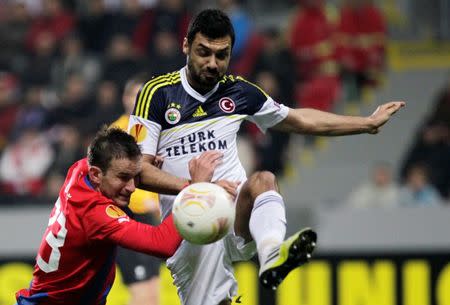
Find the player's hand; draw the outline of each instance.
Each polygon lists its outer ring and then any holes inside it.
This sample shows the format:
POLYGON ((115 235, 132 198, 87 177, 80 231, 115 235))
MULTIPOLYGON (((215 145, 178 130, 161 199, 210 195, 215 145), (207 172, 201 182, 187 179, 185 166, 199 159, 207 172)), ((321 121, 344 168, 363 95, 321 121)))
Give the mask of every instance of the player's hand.
POLYGON ((202 182, 210 182, 213 176, 215 168, 222 163, 223 153, 219 151, 212 150, 203 153, 199 156, 195 157, 190 160, 188 165, 189 167, 189 171, 191 178, 191 183, 202 182))
POLYGON ((239 186, 240 182, 234 182, 227 180, 220 180, 213 182, 226 190, 233 198, 234 199, 236 199, 237 193, 237 187, 239 186))
POLYGON ((405 102, 401 101, 392 101, 394 102, 389 102, 379 106, 369 117, 370 121, 371 119, 371 124, 368 133, 373 134, 375 134, 379 132, 379 128, 385 124, 391 117, 394 114, 401 108, 405 106, 405 102))

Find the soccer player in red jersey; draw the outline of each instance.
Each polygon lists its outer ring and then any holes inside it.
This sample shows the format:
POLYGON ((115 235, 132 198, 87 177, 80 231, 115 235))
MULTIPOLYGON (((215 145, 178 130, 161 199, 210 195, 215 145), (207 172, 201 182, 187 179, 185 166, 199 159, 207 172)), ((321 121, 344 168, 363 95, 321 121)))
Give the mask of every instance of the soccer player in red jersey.
MULTIPOLYGON (((173 256, 182 239, 176 230, 171 215, 156 227, 134 221, 126 213, 130 197, 134 190, 142 167, 141 152, 133 137, 118 128, 101 130, 90 145, 87 157, 73 164, 68 173, 52 212, 37 255, 32 281, 30 287, 16 292, 17 305, 44 304, 48 305, 59 304, 70 305, 74 304, 93 305, 105 304, 107 296, 115 278, 115 254, 117 245, 163 258, 173 256)), ((221 153, 211 152, 205 156, 192 160, 190 167, 197 181, 206 180, 211 177, 216 164, 220 161, 221 153)))

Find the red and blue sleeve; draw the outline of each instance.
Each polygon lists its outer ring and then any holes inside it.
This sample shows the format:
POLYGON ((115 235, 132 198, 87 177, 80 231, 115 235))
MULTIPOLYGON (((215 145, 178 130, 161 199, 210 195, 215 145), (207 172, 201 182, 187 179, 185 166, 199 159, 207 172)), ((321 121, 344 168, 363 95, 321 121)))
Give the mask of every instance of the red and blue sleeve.
POLYGON ((159 226, 153 226, 137 222, 129 218, 123 210, 112 204, 97 204, 87 211, 82 220, 87 236, 91 240, 109 241, 125 248, 163 258, 171 257, 174 254, 182 240, 175 227, 172 215, 168 216, 159 226))

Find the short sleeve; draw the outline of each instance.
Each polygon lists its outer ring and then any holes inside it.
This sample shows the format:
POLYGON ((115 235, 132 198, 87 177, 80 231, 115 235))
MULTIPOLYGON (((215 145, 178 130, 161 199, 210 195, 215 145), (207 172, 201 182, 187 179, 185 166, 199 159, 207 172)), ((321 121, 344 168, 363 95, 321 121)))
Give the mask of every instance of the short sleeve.
POLYGON ((286 118, 290 109, 283 104, 279 104, 270 97, 268 98, 259 110, 254 115, 249 117, 248 119, 256 124, 261 130, 261 131, 265 133, 267 129, 274 126, 286 118))
POLYGON ((260 128, 262 132, 266 132, 267 129, 277 124, 287 117, 290 108, 276 102, 259 87, 241 78, 240 77, 242 89, 246 99, 247 105, 247 114, 249 115, 248 120, 253 122, 260 128))
POLYGON ((164 112, 165 98, 163 90, 157 86, 153 80, 151 80, 142 87, 137 95, 134 109, 129 121, 128 132, 134 137, 141 148, 142 154, 156 155, 158 142, 160 134, 162 122, 164 118, 164 112))
POLYGON ((164 90, 153 80, 149 80, 140 90, 136 97, 135 105, 132 114, 133 116, 148 120, 157 124, 162 125, 162 121, 164 118, 164 113, 165 97, 164 90))
POLYGON ((137 116, 131 115, 129 120, 128 133, 133 136, 140 147, 143 154, 156 155, 157 151, 158 143, 161 130, 161 125, 149 120, 137 116))

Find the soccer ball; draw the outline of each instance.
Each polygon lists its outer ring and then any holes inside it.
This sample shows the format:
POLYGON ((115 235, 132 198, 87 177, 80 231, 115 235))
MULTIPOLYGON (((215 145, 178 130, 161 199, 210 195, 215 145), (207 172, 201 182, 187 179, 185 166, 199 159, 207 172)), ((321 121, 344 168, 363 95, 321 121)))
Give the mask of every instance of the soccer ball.
POLYGON ((207 244, 212 243, 220 239, 226 235, 234 224, 235 214, 235 203, 231 196, 221 187, 212 183, 201 182, 192 184, 182 190, 175 199, 172 210, 175 225, 181 236, 186 240, 195 244, 207 244))

